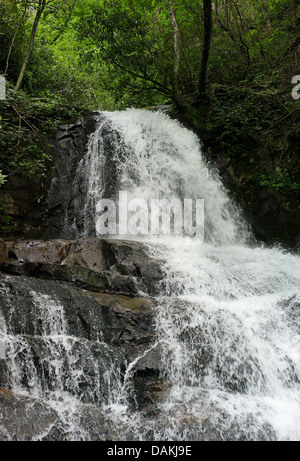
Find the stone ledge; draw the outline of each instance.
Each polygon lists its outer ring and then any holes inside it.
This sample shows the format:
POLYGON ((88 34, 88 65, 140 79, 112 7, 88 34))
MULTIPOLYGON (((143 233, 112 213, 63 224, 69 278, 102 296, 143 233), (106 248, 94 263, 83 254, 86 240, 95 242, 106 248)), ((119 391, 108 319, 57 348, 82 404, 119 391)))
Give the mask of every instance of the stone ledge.
POLYGON ((92 238, 75 240, 57 240, 43 241, 39 240, 11 242, 0 241, 0 271, 7 273, 38 278, 71 282, 80 287, 93 291, 121 294, 129 296, 146 295, 154 296, 159 293, 158 282, 162 282, 163 274, 161 267, 162 261, 155 260, 147 255, 147 248, 145 244, 137 242, 92 238))

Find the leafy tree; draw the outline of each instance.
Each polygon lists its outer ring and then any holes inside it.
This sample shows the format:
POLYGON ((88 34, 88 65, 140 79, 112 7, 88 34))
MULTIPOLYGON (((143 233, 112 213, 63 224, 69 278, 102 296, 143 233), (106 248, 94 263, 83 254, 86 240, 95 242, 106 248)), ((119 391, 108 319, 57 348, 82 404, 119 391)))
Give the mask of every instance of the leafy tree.
POLYGON ((172 87, 173 71, 173 46, 170 37, 172 33, 169 16, 169 11, 165 2, 152 2, 145 0, 140 2, 115 0, 114 2, 104 1, 102 6, 95 4, 91 5, 91 11, 81 17, 79 27, 79 38, 83 45, 83 59, 104 61, 108 64, 117 87, 125 85, 133 94, 152 91, 164 95, 170 99, 173 95, 172 87))
POLYGON ((14 78, 19 71, 19 62, 22 62, 25 50, 24 43, 26 42, 27 30, 27 25, 26 23, 28 14, 28 10, 20 6, 17 0, 0 0, 0 72, 10 78, 14 78))
MULTIPOLYGON (((69 8, 68 15, 65 21, 64 26, 69 22, 71 16, 75 6, 76 0, 72 2, 71 7, 68 0, 37 0, 31 3, 31 8, 36 10, 30 36, 29 47, 21 68, 17 81, 15 88, 17 92, 21 87, 25 72, 27 68, 30 59, 34 50, 35 42, 38 30, 40 20, 44 12, 48 13, 55 13, 61 9, 69 8)), ((62 34, 65 28, 62 28, 56 36, 54 40, 55 42, 62 34)), ((24 8, 28 7, 28 2, 25 0, 24 8)))
MULTIPOLYGON (((34 50, 35 40, 39 23, 39 21, 47 5, 51 0, 38 0, 36 12, 31 32, 30 37, 29 48, 22 65, 17 81, 15 88, 16 92, 17 91, 21 88, 21 86, 27 66, 32 54, 33 50, 34 50)), ((25 8, 27 7, 27 3, 26 1, 25 8)))
POLYGON ((129 105, 145 106, 171 100, 181 107, 205 94, 210 94, 214 85, 273 78, 276 72, 286 77, 286 85, 297 72, 298 52, 300 36, 299 6, 297 0, 213 0, 114 0, 0 0, 0 68, 18 89, 20 85, 34 96, 50 98, 61 103, 111 108, 129 105))

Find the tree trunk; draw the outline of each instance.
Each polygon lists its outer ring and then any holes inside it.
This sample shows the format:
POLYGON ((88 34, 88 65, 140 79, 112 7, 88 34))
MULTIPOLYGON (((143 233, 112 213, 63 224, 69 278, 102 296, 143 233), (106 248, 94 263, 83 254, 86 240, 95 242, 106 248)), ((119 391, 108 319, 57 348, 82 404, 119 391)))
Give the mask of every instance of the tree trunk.
POLYGON ((207 68, 209 59, 211 42, 213 22, 212 24, 212 0, 203 0, 204 24, 204 34, 202 52, 202 57, 200 71, 198 89, 198 96, 197 101, 200 102, 207 98, 207 85, 206 81, 207 75, 207 68))
POLYGON ((25 72, 33 51, 34 50, 35 40, 37 32, 39 21, 44 10, 46 6, 47 1, 45 0, 39 0, 38 7, 34 21, 31 33, 30 42, 28 52, 24 60, 15 88, 17 92, 21 87, 25 72))
POLYGON ((271 32, 272 26, 271 20, 269 14, 269 9, 268 0, 264 0, 264 12, 266 16, 266 29, 271 32))
POLYGON ((15 32, 10 45, 6 61, 6 65, 5 69, 4 76, 6 76, 8 71, 10 58, 11 54, 20 26, 24 19, 27 11, 27 2, 26 2, 22 16, 21 16, 16 28, 15 32))
POLYGON ((180 98, 179 85, 179 79, 180 61, 181 57, 180 56, 179 30, 174 7, 174 3, 170 1, 169 4, 169 10, 173 32, 174 57, 173 74, 173 86, 174 98, 178 103, 180 98))

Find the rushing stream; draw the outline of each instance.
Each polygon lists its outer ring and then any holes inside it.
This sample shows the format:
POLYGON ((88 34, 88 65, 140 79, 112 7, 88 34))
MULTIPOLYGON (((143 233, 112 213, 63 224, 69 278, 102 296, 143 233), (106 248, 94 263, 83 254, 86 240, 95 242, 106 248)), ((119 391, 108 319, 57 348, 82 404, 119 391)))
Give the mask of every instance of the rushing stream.
MULTIPOLYGON (((136 440, 195 440, 203 438, 210 440, 300 440, 300 325, 299 321, 300 285, 300 257, 277 248, 266 248, 254 241, 241 213, 229 198, 216 172, 203 160, 200 144, 196 136, 163 113, 131 109, 123 112, 105 113, 96 132, 91 135, 87 153, 78 168, 78 175, 85 180, 88 192, 86 201, 84 235, 88 236, 95 227, 100 214, 97 204, 100 198, 118 198, 118 191, 127 191, 130 198, 144 199, 148 203, 154 199, 205 199, 204 243, 187 235, 148 235, 144 236, 114 235, 114 238, 141 240, 147 244, 151 256, 166 261, 163 268, 165 276, 158 302, 157 327, 157 340, 162 350, 164 377, 170 384, 169 391, 159 405, 159 411, 145 420, 128 408, 127 399, 131 391, 129 383, 134 364, 129 364, 123 383, 117 375, 109 398, 102 402, 97 388, 96 401, 112 420, 121 440, 126 440, 126 435, 130 430, 136 440), (102 139, 103 127, 111 126, 111 142, 114 146, 114 158, 110 159, 115 169, 114 190, 109 197, 105 197, 105 191, 112 190, 103 172, 107 164, 102 139)), ((55 343, 56 349, 64 348, 73 376, 82 372, 69 362, 74 361, 73 340, 65 335, 64 318, 60 308, 53 300, 39 299, 33 294, 37 308, 45 310, 40 334, 47 335, 50 349, 50 342, 55 343)), ((53 385, 57 392, 66 387, 59 381, 60 370, 64 365, 58 357, 48 372, 53 375, 53 385)), ((68 401, 71 394, 76 396, 73 383, 72 392, 57 400, 74 409, 68 401)), ((106 373, 103 386, 109 387, 112 371, 106 373)), ((44 392, 37 384, 38 377, 30 376, 37 392, 44 392)), ((95 378, 102 373, 97 362, 95 378)), ((78 429, 71 429, 74 438, 78 437, 78 429)), ((50 398, 55 399, 54 391, 48 391, 50 398)), ((16 375, 15 385, 22 386, 16 375)), ((88 439, 88 434, 83 433, 80 437, 88 439)), ((76 418, 68 417, 72 421, 76 426, 76 418)), ((80 350, 90 356, 92 352, 80 350)), ((104 347, 100 340, 97 347, 104 347)))
POLYGON ((159 436, 168 439, 184 437, 179 419, 190 418, 194 423, 196 431, 202 428, 197 423, 208 418, 215 427, 216 433, 222 434, 235 425, 242 438, 271 438, 300 440, 300 347, 299 312, 300 262, 299 257, 278 250, 249 245, 249 232, 240 215, 228 198, 215 172, 207 168, 202 157, 199 143, 195 136, 164 115, 132 110, 108 115, 122 135, 126 146, 120 155, 121 187, 132 192, 133 196, 169 198, 173 195, 205 199, 205 242, 201 244, 187 242, 181 237, 164 237, 163 244, 149 246, 152 254, 166 260, 166 272, 167 292, 162 294, 159 300, 158 332, 163 345, 165 365, 172 387, 168 401, 162 405, 170 420, 159 436))

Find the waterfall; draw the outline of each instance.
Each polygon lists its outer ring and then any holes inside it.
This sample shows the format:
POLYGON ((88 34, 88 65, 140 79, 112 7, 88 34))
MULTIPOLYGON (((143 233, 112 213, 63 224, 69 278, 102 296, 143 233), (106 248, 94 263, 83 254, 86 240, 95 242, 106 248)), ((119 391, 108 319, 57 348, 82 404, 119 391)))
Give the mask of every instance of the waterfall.
MULTIPOLYGON (((28 398, 29 407, 33 407, 36 402, 40 402, 51 415, 53 430, 62 434, 63 440, 73 440, 77 441, 89 439, 89 433, 82 422, 85 413, 90 406, 99 406, 107 404, 119 391, 119 387, 121 382, 119 358, 114 350, 110 347, 100 337, 95 340, 79 337, 71 332, 65 314, 65 307, 57 295, 42 293, 38 282, 37 291, 29 290, 29 308, 26 312, 26 318, 18 311, 10 292, 6 293, 10 305, 8 322, 0 316, 0 346, 2 346, 2 359, 6 359, 9 365, 12 391, 19 397, 23 398, 25 407, 28 398)), ((45 434, 37 429, 32 440, 41 440, 45 434)), ((47 433, 52 432, 48 426, 47 433)), ((0 423, 0 434, 3 429, 0 423)), ((24 418, 23 412, 20 417, 24 418)))
MULTIPOLYGON (((154 423, 154 437, 161 440, 197 438, 201 432, 217 439, 246 440, 300 440, 300 355, 299 304, 300 258, 276 248, 269 249, 253 243, 250 232, 239 211, 229 198, 216 172, 206 164, 201 152, 201 145, 195 135, 164 114, 131 109, 123 112, 106 113, 107 123, 119 134, 114 151, 114 160, 118 174, 118 187, 129 192, 132 197, 168 199, 178 197, 201 198, 205 200, 205 243, 186 245, 186 239, 177 236, 147 237, 150 255, 167 261, 164 268, 166 288, 158 298, 159 305, 157 323, 158 337, 163 350, 165 372, 172 385, 171 393, 161 407, 163 426, 154 423), (191 421, 186 426, 181 421, 191 421)), ((93 186, 89 190, 89 200, 101 198, 105 186, 95 164, 102 165, 105 153, 99 148, 102 126, 91 136, 89 148, 89 180, 93 186)))
POLYGON ((106 113, 95 133, 91 135, 87 153, 78 168, 78 177, 85 177, 87 193, 84 234, 89 235, 92 227, 93 231, 97 219, 96 202, 106 194, 106 198, 116 198, 118 190, 127 191, 132 199, 143 199, 147 201, 154 199, 165 199, 169 201, 175 198, 205 199, 205 239, 213 244, 229 244, 242 243, 249 239, 249 230, 237 209, 224 190, 216 171, 212 167, 208 168, 201 153, 201 146, 197 136, 163 113, 132 109, 122 112, 106 113), (103 131, 106 135, 109 130, 109 142, 113 147, 113 152, 108 160, 103 139, 103 131))
MULTIPOLYGON (((73 227, 79 237, 100 236, 96 222, 103 213, 97 204, 104 199, 118 201, 118 192, 126 191, 128 200, 142 199, 147 205, 153 200, 204 200, 204 241, 190 235, 162 235, 158 232, 139 235, 126 235, 117 232, 109 238, 139 240, 145 243, 150 256, 162 262, 164 279, 157 297, 156 342, 152 347, 160 346, 162 358, 162 376, 169 385, 169 390, 157 404, 155 414, 141 414, 130 407, 133 390, 131 384, 136 364, 147 354, 144 350, 121 373, 117 357, 102 339, 81 340, 71 335, 62 304, 54 295, 31 292, 31 305, 37 319, 31 337, 19 331, 13 336, 12 326, 17 313, 12 305, 10 325, 0 316, 0 346, 5 339, 7 356, 10 360, 14 390, 47 401, 59 413, 70 439, 89 440, 89 433, 81 427, 79 408, 82 403, 96 405, 111 422, 119 440, 125 440, 129 433, 132 440, 300 440, 300 332, 299 317, 300 295, 300 257, 278 248, 266 248, 255 241, 241 211, 230 198, 214 168, 205 161, 197 136, 164 113, 130 109, 122 112, 101 113, 97 130, 90 136, 87 152, 79 164, 74 182, 74 189, 86 194, 82 222, 74 218, 73 227), (35 347, 42 351, 42 366, 38 374, 31 351, 35 347), (91 369, 90 382, 86 382, 85 372, 91 369)), ((149 224, 150 217, 146 213, 139 221, 149 224)))

